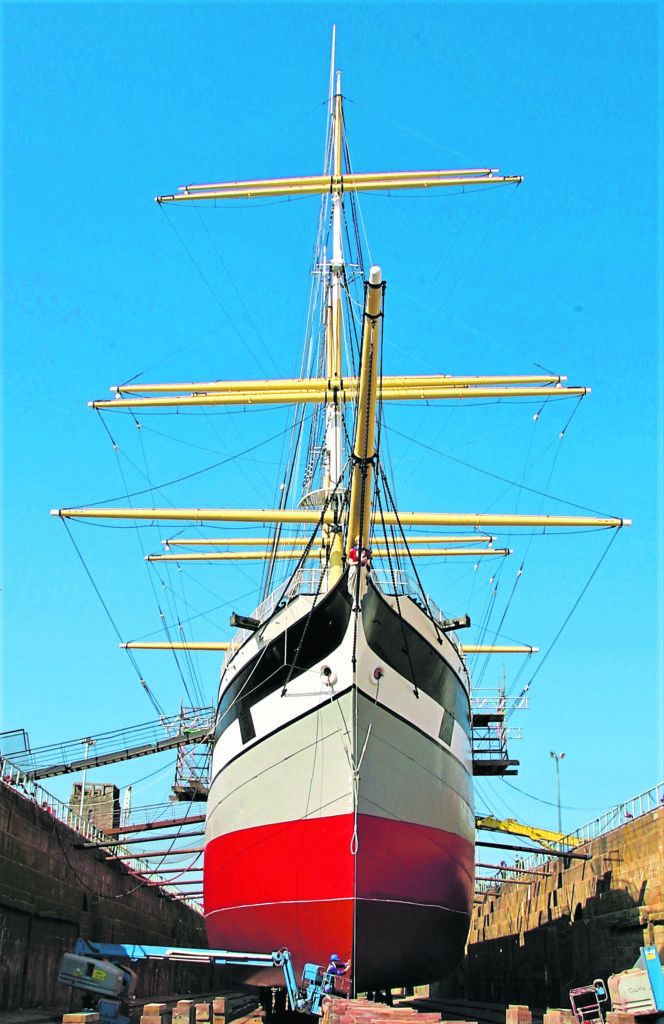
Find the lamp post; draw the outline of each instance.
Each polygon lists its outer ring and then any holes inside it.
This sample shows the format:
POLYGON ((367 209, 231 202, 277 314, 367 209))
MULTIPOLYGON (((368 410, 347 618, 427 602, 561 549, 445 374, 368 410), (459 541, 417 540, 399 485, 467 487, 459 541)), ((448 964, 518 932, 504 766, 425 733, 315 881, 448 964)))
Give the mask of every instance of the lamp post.
POLYGON ((558 817, 558 832, 562 834, 561 808, 559 762, 565 757, 564 751, 559 754, 551 751, 550 756, 555 759, 556 765, 557 795, 558 817))
MULTIPOLYGON (((83 814, 85 791, 85 784, 87 767, 84 767, 83 771, 81 787, 81 797, 79 809, 79 815, 82 819, 83 814)), ((85 744, 84 758, 87 760, 90 747, 96 745, 96 740, 89 737, 88 738, 79 740, 80 742, 85 744)))

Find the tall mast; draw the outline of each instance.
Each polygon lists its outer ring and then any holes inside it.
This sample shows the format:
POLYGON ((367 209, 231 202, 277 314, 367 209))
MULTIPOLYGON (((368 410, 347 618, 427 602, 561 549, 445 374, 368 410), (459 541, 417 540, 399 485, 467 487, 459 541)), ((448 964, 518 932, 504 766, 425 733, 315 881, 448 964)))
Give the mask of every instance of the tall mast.
MULTIPOLYGON (((340 188, 332 193, 332 258, 329 265, 328 290, 329 295, 326 334, 326 375, 331 389, 335 389, 342 384, 342 340, 343 326, 342 293, 345 269, 342 235, 343 213, 343 193, 340 188)), ((325 489, 329 494, 334 490, 340 479, 343 467, 342 444, 342 405, 340 397, 332 390, 333 399, 326 403, 325 447, 327 456, 325 479, 325 489)), ((335 182, 342 182, 342 104, 340 71, 336 73, 336 92, 333 98, 332 125, 332 171, 335 182)))
MULTIPOLYGON (((330 398, 326 401, 325 418, 325 449, 326 461, 323 485, 328 499, 339 486, 343 470, 342 391, 342 349, 343 323, 342 292, 345 269, 342 232, 343 218, 342 164, 343 146, 343 119, 340 71, 336 75, 336 89, 332 97, 334 62, 334 35, 333 42, 330 93, 332 146, 330 171, 337 186, 332 193, 332 257, 328 270, 328 294, 325 339, 325 362, 330 398)), ((325 525, 323 529, 323 558, 328 567, 328 588, 335 584, 343 572, 343 540, 339 527, 325 525)), ((340 490, 333 500, 333 507, 339 509, 341 496, 340 490)))

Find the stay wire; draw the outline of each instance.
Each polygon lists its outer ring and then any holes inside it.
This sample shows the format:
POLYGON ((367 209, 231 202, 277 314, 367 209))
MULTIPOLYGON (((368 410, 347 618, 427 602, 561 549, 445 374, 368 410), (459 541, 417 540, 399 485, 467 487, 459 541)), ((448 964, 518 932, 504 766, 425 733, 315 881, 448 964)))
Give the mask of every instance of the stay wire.
MULTIPOLYGON (((242 333, 224 305, 189 248, 186 244, 182 236, 178 231, 173 221, 166 213, 163 202, 159 205, 169 225, 178 239, 214 300, 223 314, 226 318, 229 325, 243 344, 251 354, 255 356, 251 346, 247 344, 247 342, 242 333)), ((260 362, 256 359, 259 369, 264 372, 260 362)))
POLYGON ((222 268, 229 280, 255 333, 263 348, 265 353, 275 369, 278 373, 278 368, 276 363, 244 300, 227 267, 216 244, 209 231, 201 215, 199 206, 194 204, 198 219, 222 268))
MULTIPOLYGON (((499 778, 500 782, 524 796, 538 803, 553 807, 558 807, 558 802, 548 801, 528 793, 503 778, 499 778)), ((560 804, 562 809, 573 811, 578 811, 605 812, 610 809, 612 805, 608 805, 597 807, 578 807, 564 804, 560 804)))
POLYGON ((392 428, 392 433, 411 443, 419 446, 434 454, 479 473, 540 497, 546 498, 572 508, 598 515, 606 514, 593 509, 547 493, 538 489, 526 486, 508 478, 468 462, 425 443, 416 438, 392 428))
MULTIPOLYGON (((139 548, 143 556, 149 583, 162 625, 165 626, 166 618, 162 611, 161 606, 155 587, 151 567, 153 563, 145 561, 146 550, 143 544, 141 532, 138 528, 138 523, 133 523, 139 548)), ((149 492, 154 503, 154 488, 152 484, 144 442, 142 430, 140 422, 134 417, 140 440, 140 447, 143 458, 144 468, 143 475, 150 485, 149 492)), ((172 654, 186 694, 191 704, 196 705, 190 693, 188 684, 176 651, 172 649, 172 654)), ((118 469, 122 481, 125 486, 125 499, 131 502, 131 496, 129 495, 125 477, 120 460, 120 454, 119 449, 115 448, 118 465, 118 469)), ((167 587, 163 587, 168 597, 172 594, 172 590, 167 587)), ((173 643, 167 629, 166 634, 168 642, 173 643)), ((171 611, 174 617, 177 610, 173 607, 171 611)))
MULTIPOLYGON (((122 500, 135 498, 155 491, 159 493, 170 486, 187 481, 219 468, 231 462, 251 454, 260 448, 284 436, 292 428, 288 427, 241 451, 203 468, 180 477, 133 492, 126 492, 120 495, 94 502, 84 503, 76 507, 98 507, 122 500)), ((119 450, 107 428, 107 432, 116 450, 119 450)), ((133 465, 132 461, 123 452, 123 457, 133 465)))
MULTIPOLYGON (((313 601, 308 612, 296 650, 281 692, 281 698, 286 696, 288 686, 294 673, 303 643, 310 627, 311 618, 319 600, 325 575, 329 568, 330 549, 328 548, 326 555, 326 563, 324 568, 320 571, 317 585, 313 601)), ((322 509, 319 521, 311 535, 303 553, 300 557, 290 579, 294 580, 299 572, 305 567, 309 554, 319 530, 324 526, 325 514, 336 492, 332 492, 328 496, 322 509)))
MULTIPOLYGON (((78 546, 75 541, 66 519, 61 517, 70 539, 96 594, 119 641, 123 643, 123 638, 97 585, 88 567, 78 546)), ((158 715, 165 716, 165 712, 153 694, 141 673, 135 658, 130 649, 126 649, 130 661, 135 670, 141 684, 158 715)))
MULTIPOLYGON (((286 472, 280 497, 279 509, 284 508, 292 488, 296 464, 296 453, 300 448, 306 415, 305 405, 296 405, 290 430, 289 456, 287 460, 286 472)), ((270 558, 264 566, 261 594, 263 598, 267 597, 273 577, 276 563, 276 555, 283 530, 282 524, 275 523, 272 537, 270 558)), ((283 432, 284 440, 287 432, 283 432)))
MULTIPOLYGON (((613 535, 586 582, 552 641, 543 657, 539 662, 528 682, 516 699, 524 696, 529 691, 532 684, 538 674, 544 665, 565 628, 585 594, 618 535, 618 530, 614 530, 613 535)), ((506 716, 506 720, 510 717, 511 713, 509 710, 506 716)))

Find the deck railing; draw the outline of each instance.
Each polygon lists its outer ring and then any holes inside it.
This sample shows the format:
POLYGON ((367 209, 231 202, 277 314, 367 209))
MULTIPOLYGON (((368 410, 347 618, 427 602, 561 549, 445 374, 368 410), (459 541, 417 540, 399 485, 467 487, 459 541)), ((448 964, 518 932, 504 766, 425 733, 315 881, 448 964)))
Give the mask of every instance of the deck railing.
MULTIPOLYGON (((0 756, 0 782, 19 793, 46 812, 75 831, 89 842, 108 843, 109 836, 90 821, 80 816, 72 807, 55 797, 8 760, 0 756)), ((144 875, 147 866, 145 862, 134 859, 127 848, 119 844, 111 848, 114 857, 120 859, 134 875, 147 882, 144 875)), ((166 892, 176 896, 198 913, 203 913, 199 903, 183 894, 175 885, 151 873, 150 881, 157 881, 166 892)))

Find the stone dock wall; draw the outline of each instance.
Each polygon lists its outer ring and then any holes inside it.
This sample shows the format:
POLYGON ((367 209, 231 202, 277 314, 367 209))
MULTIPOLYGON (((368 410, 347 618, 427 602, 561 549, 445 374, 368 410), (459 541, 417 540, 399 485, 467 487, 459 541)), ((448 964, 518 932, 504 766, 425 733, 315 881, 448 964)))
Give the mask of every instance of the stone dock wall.
POLYGON ((537 1006, 569 1006, 568 990, 634 966, 642 945, 657 945, 661 956, 664 951, 664 806, 641 816, 578 849, 591 855, 588 861, 558 858, 547 863, 547 877, 534 877, 528 885, 502 882, 499 893, 488 894, 474 907, 464 965, 451 978, 431 988, 438 996, 537 1006))
MULTIPOLYGON (((98 850, 78 849, 83 837, 34 802, 0 781, 0 1010, 44 1006, 69 1006, 70 990, 56 981, 63 952, 72 952, 78 936, 96 941, 207 947, 203 916, 190 906, 166 896, 159 888, 146 886, 117 861, 108 861, 98 850)), ((139 963, 134 967, 138 976, 137 993, 148 997, 161 993, 213 991, 220 988, 220 968, 179 964, 139 963)))

